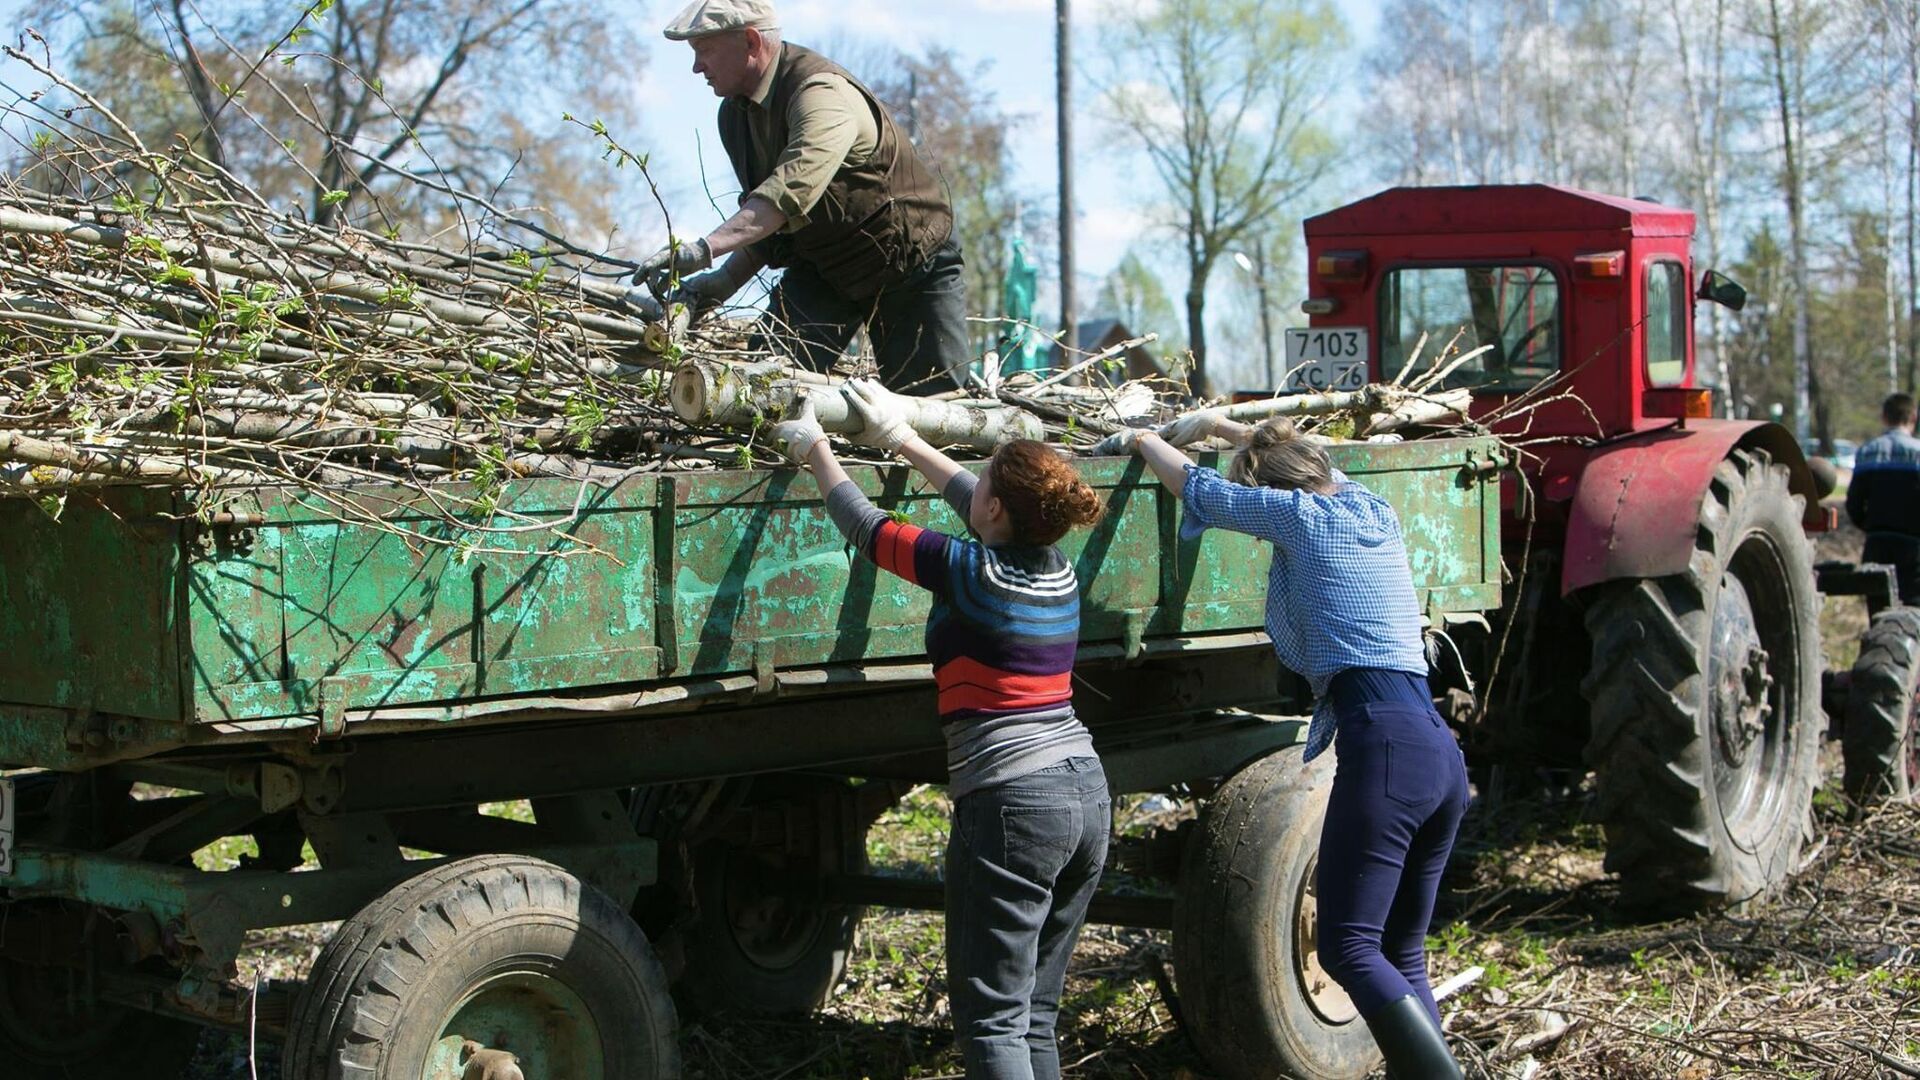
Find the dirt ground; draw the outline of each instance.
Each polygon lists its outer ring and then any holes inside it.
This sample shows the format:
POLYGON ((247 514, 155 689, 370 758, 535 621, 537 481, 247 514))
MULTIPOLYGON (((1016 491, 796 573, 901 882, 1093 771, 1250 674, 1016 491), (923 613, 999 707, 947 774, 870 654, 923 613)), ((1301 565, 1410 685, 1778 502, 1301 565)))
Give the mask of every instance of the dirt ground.
MULTIPOLYGON (((1741 911, 1649 926, 1619 919, 1616 887, 1601 870, 1600 831, 1585 820, 1584 792, 1478 800, 1465 823, 1429 943, 1435 983, 1477 966, 1482 974, 1443 1005, 1453 1043, 1474 1077, 1695 1080, 1720 1077, 1845 1078, 1920 1077, 1920 806, 1888 808, 1861 820, 1830 784, 1816 799, 1817 843, 1805 869, 1782 894, 1741 911)), ((687 1019, 682 1037, 687 1076, 696 1080, 802 1080, 960 1077, 948 1023, 941 920, 934 914, 876 909, 866 919, 846 979, 820 1016, 778 1023, 713 1017, 687 1019)), ((1063 1058, 1072 1077, 1201 1080, 1214 1076, 1179 1027, 1167 934, 1094 926, 1078 951, 1063 1009, 1063 1058)), ((945 840, 946 798, 931 787, 917 791, 874 830, 870 854, 876 867, 931 874, 945 840)), ((257 937, 243 977, 294 977, 313 961, 327 928, 315 927, 257 937)), ((192 1080, 243 1080, 252 1076, 244 1038, 209 1035, 192 1080)), ((1829 664, 1848 666, 1866 615, 1858 601, 1835 600, 1822 614, 1829 664)), ((1120 826, 1144 831, 1192 809, 1173 802, 1135 800, 1122 807, 1120 826)), ((1821 539, 1821 557, 1857 558, 1859 535, 1844 532, 1821 539)), ((260 1047, 256 1075, 275 1080, 277 1047, 260 1047)))

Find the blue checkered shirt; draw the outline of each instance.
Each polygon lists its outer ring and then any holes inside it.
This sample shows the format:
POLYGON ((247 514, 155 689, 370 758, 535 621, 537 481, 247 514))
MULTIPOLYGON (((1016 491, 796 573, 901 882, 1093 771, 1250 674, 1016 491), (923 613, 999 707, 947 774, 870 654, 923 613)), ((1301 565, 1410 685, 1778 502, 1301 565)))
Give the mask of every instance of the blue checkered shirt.
POLYGON ((1273 548, 1265 616, 1265 626, 1281 663, 1308 680, 1316 701, 1304 758, 1312 761, 1332 743, 1337 721, 1327 691, 1333 676, 1347 668, 1368 667, 1427 675, 1420 616, 1398 517, 1387 502, 1336 470, 1333 475, 1339 490, 1330 496, 1304 491, 1237 485, 1210 468, 1189 466, 1183 488, 1182 538, 1197 536, 1208 527, 1226 528, 1272 542, 1273 548))

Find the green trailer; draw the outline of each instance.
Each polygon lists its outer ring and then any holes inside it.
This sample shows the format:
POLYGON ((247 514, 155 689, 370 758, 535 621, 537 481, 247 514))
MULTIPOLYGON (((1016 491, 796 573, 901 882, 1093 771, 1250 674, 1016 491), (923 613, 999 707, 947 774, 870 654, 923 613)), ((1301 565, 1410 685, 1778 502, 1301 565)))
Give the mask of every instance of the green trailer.
MULTIPOLYGON (((550 480, 515 483, 486 531, 450 533, 431 491, 253 489, 198 508, 179 490, 124 488, 72 499, 58 524, 25 499, 0 500, 0 1019, 0 1056, 12 1078, 172 1075, 203 1024, 250 1025, 283 1041, 286 1077, 451 1078, 486 1075, 487 1050, 506 1050, 533 1080, 628 1080, 676 1075, 676 1006, 800 1013, 819 1005, 839 977, 863 905, 940 906, 939 884, 868 873, 864 831, 913 784, 942 782, 945 767, 922 636, 926 596, 850 556, 805 472, 644 473, 607 488, 550 480), (343 920, 301 986, 240 987, 232 976, 248 930, 343 920), (239 835, 259 850, 229 872, 196 870, 192 852, 239 835), (527 800, 531 822, 481 814, 484 803, 527 800), (378 521, 342 515, 347 497, 378 521)), ((1083 462, 1111 512, 1070 544, 1085 595, 1075 703, 1094 733, 1116 793, 1171 791, 1207 796, 1203 819, 1157 852, 1172 884, 1163 896, 1100 896, 1094 919, 1171 930, 1186 1017, 1211 1058, 1229 1075, 1363 1076, 1373 1057, 1364 1027, 1312 958, 1312 854, 1329 770, 1298 760, 1311 700, 1304 681, 1278 667, 1263 630, 1265 546, 1225 532, 1180 541, 1177 503, 1132 459, 1083 462)), ((1335 462, 1400 510, 1421 602, 1431 626, 1481 621, 1501 603, 1498 475, 1510 462, 1490 439, 1336 446, 1335 462)), ((884 507, 936 528, 957 524, 908 469, 854 468, 854 479, 884 507)))

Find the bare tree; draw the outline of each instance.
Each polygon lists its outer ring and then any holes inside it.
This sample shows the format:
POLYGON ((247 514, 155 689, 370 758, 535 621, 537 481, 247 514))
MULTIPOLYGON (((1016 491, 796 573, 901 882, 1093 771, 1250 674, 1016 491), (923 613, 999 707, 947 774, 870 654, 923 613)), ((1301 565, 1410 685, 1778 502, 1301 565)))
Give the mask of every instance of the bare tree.
POLYGON ((1324 128, 1328 93, 1335 84, 1327 64, 1344 43, 1343 27, 1331 5, 1300 0, 1168 0, 1153 6, 1136 0, 1111 14, 1104 35, 1108 65, 1101 81, 1105 107, 1118 133, 1143 147, 1160 183, 1165 221, 1183 238, 1189 278, 1185 301, 1195 389, 1209 393, 1205 320, 1207 285, 1220 259, 1254 227, 1273 218, 1298 219, 1298 201, 1325 177, 1336 162, 1336 147, 1324 128))
MULTIPOLYGON (((969 312, 998 312, 1011 238, 1021 228, 1042 233, 1047 211, 1016 190, 1017 166, 1010 147, 1014 130, 1026 118, 1001 110, 993 93, 990 61, 967 66, 953 51, 936 46, 919 56, 891 52, 869 73, 858 73, 898 117, 943 184, 955 211, 955 231, 965 254, 969 312)), ((976 354, 990 347, 999 330, 990 323, 975 324, 976 354)))
MULTIPOLYGON (((1825 80, 1810 80, 1810 71, 1818 75, 1824 18, 1817 5, 1800 0, 1761 0, 1754 30, 1761 46, 1761 68, 1772 91, 1779 142, 1779 189, 1787 210, 1788 230, 1787 266, 1793 311, 1792 350, 1794 361, 1793 419, 1796 437, 1805 441, 1814 427, 1820 385, 1812 357, 1812 299, 1807 230, 1809 114, 1814 110, 1815 89, 1825 80)), ((1820 423, 1822 443, 1830 439, 1824 419, 1820 423)))
MULTIPOLYGON (((1729 144, 1736 117, 1729 99, 1728 44, 1731 0, 1694 0, 1669 6, 1684 137, 1673 173, 1683 195, 1699 216, 1700 230, 1705 233, 1704 263, 1718 267, 1723 259, 1723 199, 1729 163, 1729 144)), ((1718 305, 1707 305, 1705 333, 1709 362, 1702 381, 1732 385, 1732 362, 1727 349, 1727 313, 1718 305)), ((1739 409, 1738 395, 1728 394, 1723 408, 1739 409)))
POLYGON ((56 0, 43 12, 41 28, 66 51, 76 76, 158 145, 184 139, 216 168, 228 169, 269 198, 303 203, 312 217, 446 222, 446 207, 422 203, 430 189, 394 182, 397 171, 436 175, 443 184, 542 206, 562 226, 604 228, 616 219, 622 200, 607 174, 587 167, 604 149, 560 119, 565 110, 601 119, 615 130, 631 128, 640 51, 609 0, 319 0, 305 7, 262 1, 162 0, 130 7, 120 0, 56 0))

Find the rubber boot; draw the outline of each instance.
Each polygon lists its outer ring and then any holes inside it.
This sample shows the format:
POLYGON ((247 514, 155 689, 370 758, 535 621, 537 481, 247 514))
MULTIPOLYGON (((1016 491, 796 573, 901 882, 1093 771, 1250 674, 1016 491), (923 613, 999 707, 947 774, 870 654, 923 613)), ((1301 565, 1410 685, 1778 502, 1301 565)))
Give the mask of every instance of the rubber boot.
POLYGON ((1408 995, 1393 1002, 1365 1020, 1385 1058, 1389 1076, 1399 1080, 1463 1080, 1462 1070, 1449 1051, 1443 1034, 1436 1026, 1422 1001, 1416 995, 1408 995))

